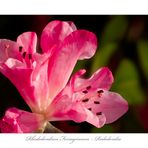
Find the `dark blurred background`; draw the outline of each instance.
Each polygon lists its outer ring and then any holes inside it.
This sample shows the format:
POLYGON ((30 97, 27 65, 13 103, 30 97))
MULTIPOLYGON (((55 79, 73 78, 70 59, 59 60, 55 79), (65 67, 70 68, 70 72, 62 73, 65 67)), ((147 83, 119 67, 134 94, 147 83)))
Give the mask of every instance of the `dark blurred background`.
MULTIPOLYGON (((66 121, 52 122, 55 126, 67 133, 139 133, 148 132, 148 16, 127 16, 107 15, 109 16, 101 15, 50 15, 20 15, 16 16, 12 15, 7 16, 0 16, 0 38, 2 39, 6 38, 15 41, 18 35, 24 32, 29 31, 33 31, 37 33, 39 40, 42 31, 45 26, 48 22, 56 19, 66 21, 73 21, 76 25, 78 29, 85 29, 93 32, 97 35, 98 39, 98 48, 97 52, 93 58, 89 60, 79 61, 74 71, 83 68, 87 69, 88 77, 99 68, 103 66, 108 66, 114 74, 115 81, 112 87, 112 91, 115 91, 121 94, 129 103, 129 109, 127 113, 118 120, 112 124, 106 125, 102 128, 98 129, 89 124, 85 122, 80 124, 70 121, 66 121)), ((14 86, 10 81, 1 74, 0 75, 0 118, 3 116, 7 108, 12 107, 17 107, 20 109, 29 110, 29 108, 23 100, 14 86)))

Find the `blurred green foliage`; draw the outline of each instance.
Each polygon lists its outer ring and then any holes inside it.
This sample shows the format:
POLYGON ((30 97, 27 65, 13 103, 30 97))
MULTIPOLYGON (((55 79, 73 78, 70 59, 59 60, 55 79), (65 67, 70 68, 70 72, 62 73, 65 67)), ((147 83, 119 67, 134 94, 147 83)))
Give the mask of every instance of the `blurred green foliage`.
POLYGON ((148 80, 148 41, 144 40, 140 41, 139 41, 137 45, 138 53, 141 66, 146 77, 148 80))
POLYGON ((128 22, 126 16, 114 16, 116 17, 112 17, 106 25, 103 32, 101 40, 102 43, 105 44, 108 42, 115 42, 115 41, 117 42, 121 40, 125 34, 127 30, 128 24, 128 22))
POLYGON ((99 128, 93 127, 91 130, 92 133, 113 133, 114 131, 113 127, 109 125, 106 125, 101 128, 99 128))
POLYGON ((107 65, 109 62, 110 58, 113 54, 115 51, 117 47, 117 44, 113 42, 106 44, 98 49, 98 51, 94 57, 92 62, 91 71, 93 72, 97 70, 99 68, 97 67, 102 67, 107 65))
POLYGON ((118 46, 118 45, 123 38, 127 30, 128 24, 127 18, 124 16, 114 16, 116 17, 111 17, 109 21, 106 24, 103 31, 102 32, 101 37, 99 39, 99 48, 96 53, 94 59, 92 63, 91 71, 93 72, 98 69, 98 67, 106 66, 109 62, 110 59, 115 52, 118 46))
POLYGON ((114 77, 115 77, 115 81, 112 87, 112 91, 113 90, 121 94, 126 100, 127 98, 128 103, 132 105, 136 104, 140 104, 144 103, 144 96, 143 91, 140 85, 138 72, 135 65, 130 60, 126 59, 125 59, 121 61, 114 77))

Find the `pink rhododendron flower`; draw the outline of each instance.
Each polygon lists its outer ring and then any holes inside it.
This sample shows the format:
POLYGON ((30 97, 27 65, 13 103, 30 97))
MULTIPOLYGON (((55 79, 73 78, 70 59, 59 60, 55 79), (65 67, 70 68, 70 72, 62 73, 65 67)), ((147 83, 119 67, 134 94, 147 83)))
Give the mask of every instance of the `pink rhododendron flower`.
POLYGON ((127 111, 128 107, 127 101, 122 98, 119 94, 109 91, 110 88, 113 82, 113 77, 111 71, 105 67, 98 70, 88 79, 81 78, 86 70, 80 70, 69 79, 77 60, 81 60, 91 58, 95 53, 97 46, 97 38, 93 33, 85 30, 77 30, 75 25, 71 22, 51 21, 44 29, 41 36, 41 42, 42 54, 37 53, 36 49, 37 43, 37 35, 33 32, 25 32, 18 37, 16 42, 5 39, 0 39, 0 72, 6 76, 16 87, 25 101, 29 106, 32 112, 23 111, 16 108, 9 108, 0 122, 1 132, 9 132, 22 133, 33 132, 40 128, 45 126, 48 121, 68 120, 72 120, 76 122, 81 122, 86 121, 99 128, 105 124, 113 122, 123 115, 127 111))

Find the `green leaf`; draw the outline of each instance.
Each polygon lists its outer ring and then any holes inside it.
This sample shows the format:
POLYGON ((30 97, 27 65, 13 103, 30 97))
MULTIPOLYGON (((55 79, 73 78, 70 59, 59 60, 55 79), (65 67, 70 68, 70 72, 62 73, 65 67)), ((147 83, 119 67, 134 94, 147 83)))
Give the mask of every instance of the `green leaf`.
POLYGON ((141 65, 146 77, 148 78, 148 56, 147 58, 148 54, 148 41, 142 41, 138 42, 138 48, 137 49, 139 58, 141 65))
POLYGON ((113 16, 109 22, 107 24, 105 28, 103 33, 102 40, 103 44, 105 42, 115 41, 118 41, 123 38, 124 35, 126 31, 128 26, 128 22, 126 16, 113 16))
POLYGON ((108 125, 104 125, 102 128, 98 128, 94 127, 91 129, 91 133, 113 133, 114 131, 112 126, 108 125))
POLYGON ((93 72, 97 70, 99 67, 106 66, 108 63, 111 57, 115 51, 117 47, 117 44, 113 42, 111 43, 105 44, 104 46, 100 47, 100 48, 94 57, 92 63, 91 71, 93 72))
POLYGON ((76 64, 75 69, 74 67, 73 73, 74 73, 80 70, 81 69, 87 69, 88 61, 86 60, 79 60, 76 64))
POLYGON ((142 88, 141 89, 139 78, 138 72, 135 66, 130 60, 126 59, 124 59, 120 64, 116 72, 115 77, 115 81, 113 85, 112 90, 119 93, 126 99, 127 99, 128 103, 133 105, 134 104, 141 104, 145 102, 145 100, 142 88))
POLYGON ((107 26, 106 24, 102 37, 99 40, 100 46, 98 51, 94 57, 93 59, 91 71, 92 72, 96 71, 99 67, 106 66, 108 64, 111 57, 117 48, 120 38, 121 40, 126 32, 128 26, 128 22, 126 17, 124 16, 113 16, 109 22, 107 22, 107 26))

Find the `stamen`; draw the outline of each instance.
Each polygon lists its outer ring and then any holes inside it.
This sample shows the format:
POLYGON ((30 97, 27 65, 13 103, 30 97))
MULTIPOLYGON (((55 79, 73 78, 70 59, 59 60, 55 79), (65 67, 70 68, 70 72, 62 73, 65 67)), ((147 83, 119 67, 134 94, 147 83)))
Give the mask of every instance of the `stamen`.
POLYGON ((96 92, 99 93, 99 94, 105 92, 103 90, 100 90, 96 92))
POLYGON ((91 111, 92 109, 93 108, 89 108, 87 109, 91 111))
POLYGON ((100 104, 100 102, 98 101, 94 101, 94 104, 100 104))
POLYGON ((82 102, 88 102, 89 100, 89 98, 85 98, 87 99, 83 99, 82 102))
POLYGON ((26 55, 26 52, 25 51, 22 55, 24 59, 26 55))
POLYGON ((97 90, 98 96, 98 97, 102 97, 101 96, 104 91, 103 90, 99 90, 98 92, 97 90))
POLYGON ((87 93, 89 92, 87 90, 83 90, 85 91, 81 91, 86 94, 87 93))
POLYGON ((28 54, 28 58, 31 59, 32 59, 32 54, 28 54))
POLYGON ((23 47, 21 46, 19 46, 19 52, 22 52, 23 47))
POLYGON ((102 112, 97 112, 96 115, 102 115, 102 112))
POLYGON ((86 88, 87 90, 91 89, 91 86, 87 86, 86 88))

